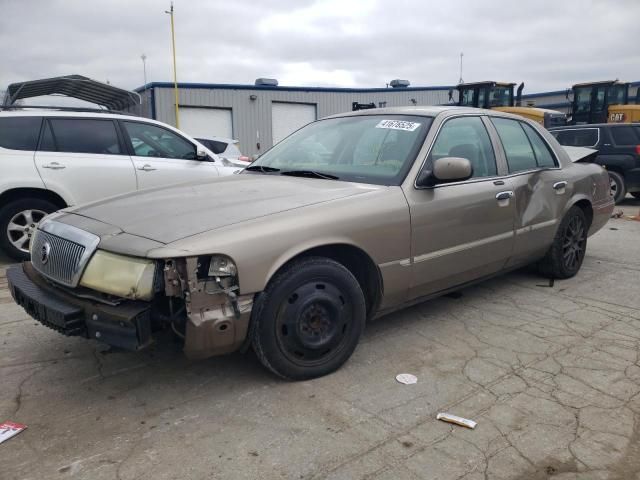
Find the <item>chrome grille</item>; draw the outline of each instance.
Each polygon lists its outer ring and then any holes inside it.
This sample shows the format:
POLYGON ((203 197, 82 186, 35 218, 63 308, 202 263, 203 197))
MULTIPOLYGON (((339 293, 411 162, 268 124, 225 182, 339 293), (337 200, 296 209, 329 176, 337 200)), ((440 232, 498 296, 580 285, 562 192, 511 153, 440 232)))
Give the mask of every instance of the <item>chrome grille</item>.
POLYGON ((45 276, 58 283, 71 287, 77 286, 81 275, 88 260, 99 243, 99 237, 71 226, 53 221, 44 221, 35 233, 31 243, 31 262, 35 269, 45 276))

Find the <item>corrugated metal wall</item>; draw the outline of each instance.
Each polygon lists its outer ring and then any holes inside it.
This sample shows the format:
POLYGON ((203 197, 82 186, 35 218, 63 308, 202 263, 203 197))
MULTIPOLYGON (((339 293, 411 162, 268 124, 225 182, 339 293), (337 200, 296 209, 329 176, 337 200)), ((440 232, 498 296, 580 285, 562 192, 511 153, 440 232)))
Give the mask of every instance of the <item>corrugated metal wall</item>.
MULTIPOLYGON (((436 90, 388 89, 381 91, 360 93, 347 91, 316 91, 280 90, 213 88, 179 88, 179 106, 186 106, 226 108, 232 108, 233 136, 240 141, 240 146, 243 153, 250 155, 263 152, 272 146, 271 109, 272 102, 287 102, 313 104, 317 106, 318 119, 334 114, 351 111, 353 102, 368 103, 372 102, 378 105, 382 102, 386 102, 386 106, 406 106, 416 105, 435 105, 448 103, 448 87, 436 90), (257 149, 258 137, 261 148, 257 149), (256 100, 250 100, 252 95, 256 96, 256 100)), ((172 88, 154 87, 155 105, 155 119, 175 126, 174 95, 172 88)), ((143 95, 143 103, 151 100, 151 95, 143 95)), ((152 109, 142 106, 146 116, 152 116, 145 113, 152 109)))
MULTIPOLYGON (((273 102, 303 103, 316 105, 318 118, 338 113, 351 111, 352 102, 367 103, 372 102, 379 106, 393 106, 432 105, 449 104, 448 95, 449 87, 435 87, 400 89, 376 89, 359 91, 346 89, 341 90, 281 87, 273 89, 225 86, 217 89, 215 85, 192 85, 185 88, 179 88, 179 105, 187 107, 202 107, 227 108, 232 110, 233 136, 240 141, 241 150, 248 155, 263 152, 272 146, 272 117, 271 106, 273 102), (251 96, 255 96, 255 100, 251 100, 251 96), (258 141, 261 148, 257 148, 258 141)), ((152 117, 175 126, 174 95, 173 89, 165 85, 161 86, 156 85, 141 92, 142 100, 141 112, 143 116, 152 117)), ((565 90, 523 95, 523 106, 533 103, 533 106, 568 112, 570 104, 566 97, 565 90)), ((630 98, 635 98, 640 82, 633 82, 630 91, 630 98)), ((454 100, 457 100, 457 93, 454 89, 454 100)))

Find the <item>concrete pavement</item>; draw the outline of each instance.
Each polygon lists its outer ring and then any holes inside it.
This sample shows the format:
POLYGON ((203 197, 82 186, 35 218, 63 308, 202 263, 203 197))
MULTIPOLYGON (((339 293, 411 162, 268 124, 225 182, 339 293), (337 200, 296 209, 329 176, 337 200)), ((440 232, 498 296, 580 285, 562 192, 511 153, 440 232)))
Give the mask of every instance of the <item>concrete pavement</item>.
MULTIPOLYGON (((189 363, 169 337, 148 351, 134 354, 113 351, 95 342, 61 336, 30 319, 11 299, 0 266, 0 419, 26 423, 29 429, 0 446, 1 479, 244 479, 547 479, 640 479, 640 223, 616 218, 589 241, 587 257, 578 277, 553 284, 527 271, 516 272, 394 314, 369 325, 351 361, 335 374, 314 381, 290 383, 276 379, 262 368, 251 353, 189 363), (446 411, 478 421, 475 431, 434 420, 439 411, 446 411), (419 383, 407 386, 395 382, 396 373, 415 373, 419 383)), ((625 208, 630 215, 640 210, 640 201, 627 200, 625 208)))

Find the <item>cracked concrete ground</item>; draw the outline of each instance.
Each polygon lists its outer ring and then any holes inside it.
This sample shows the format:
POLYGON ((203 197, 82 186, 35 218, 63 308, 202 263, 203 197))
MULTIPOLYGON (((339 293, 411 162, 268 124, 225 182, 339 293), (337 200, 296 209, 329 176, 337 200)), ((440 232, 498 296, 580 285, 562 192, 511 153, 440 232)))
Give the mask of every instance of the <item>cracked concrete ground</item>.
MULTIPOLYGON (((616 218, 590 240, 584 267, 576 278, 553 284, 529 272, 519 271, 400 312, 370 324, 353 358, 337 373, 314 381, 291 383, 278 380, 261 367, 253 355, 233 355, 200 362, 187 362, 169 338, 149 351, 135 354, 111 351, 95 342, 61 336, 33 321, 11 301, 0 266, 0 418, 26 423, 29 429, 0 446, 1 479, 202 479, 206 478, 289 479, 588 479, 640 479, 640 223, 616 218), (440 410, 477 420, 478 427, 473 431, 434 420, 440 410), (401 371, 418 375, 417 385, 403 386, 393 379, 401 371)), ((627 213, 636 215, 640 202, 627 200, 627 213)))

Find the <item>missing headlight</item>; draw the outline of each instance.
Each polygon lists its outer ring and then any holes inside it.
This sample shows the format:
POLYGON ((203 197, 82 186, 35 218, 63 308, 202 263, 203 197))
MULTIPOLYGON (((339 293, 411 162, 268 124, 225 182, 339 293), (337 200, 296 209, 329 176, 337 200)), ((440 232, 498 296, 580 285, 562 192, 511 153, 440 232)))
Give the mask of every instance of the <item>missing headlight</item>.
POLYGON ((198 279, 203 280, 209 278, 235 278, 237 275, 237 268, 234 262, 228 257, 224 255, 215 255, 208 257, 198 257, 198 264, 197 275, 198 279))

